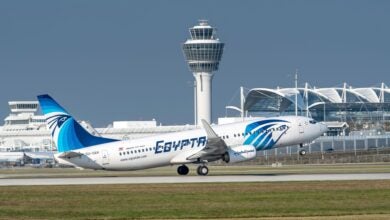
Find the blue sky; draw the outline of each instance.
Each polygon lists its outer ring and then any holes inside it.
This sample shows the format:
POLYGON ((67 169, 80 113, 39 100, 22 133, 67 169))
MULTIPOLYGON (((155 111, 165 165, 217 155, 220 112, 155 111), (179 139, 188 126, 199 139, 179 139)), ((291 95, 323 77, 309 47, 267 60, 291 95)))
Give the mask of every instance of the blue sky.
POLYGON ((390 1, 367 0, 317 1, 156 1, 145 0, 133 1, 39 1, 4 1, 0 2, 0 74, 1 78, 0 97, 0 116, 5 118, 9 111, 6 103, 10 100, 35 100, 38 94, 49 93, 77 118, 87 120, 96 126, 104 126, 114 120, 149 120, 153 118, 164 124, 180 124, 193 123, 193 90, 191 86, 193 78, 186 65, 180 45, 189 37, 188 28, 196 24, 198 19, 208 19, 210 24, 217 27, 220 39, 225 43, 225 51, 218 71, 213 80, 213 119, 225 115, 225 106, 238 103, 238 91, 240 86, 247 88, 260 87, 293 86, 293 74, 298 67, 300 74, 300 84, 307 82, 318 87, 341 86, 344 81, 353 86, 376 86, 383 82, 390 85, 390 1))

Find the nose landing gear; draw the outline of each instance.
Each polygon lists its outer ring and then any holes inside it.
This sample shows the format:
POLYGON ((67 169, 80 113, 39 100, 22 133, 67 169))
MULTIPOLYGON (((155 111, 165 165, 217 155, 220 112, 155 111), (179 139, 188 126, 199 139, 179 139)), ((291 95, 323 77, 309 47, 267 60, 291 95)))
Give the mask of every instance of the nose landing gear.
MULTIPOLYGON (((306 155, 306 150, 305 149, 302 149, 299 151, 299 155, 303 156, 306 155)), ((303 144, 302 143, 298 146, 300 146, 300 148, 303 148, 303 144)))

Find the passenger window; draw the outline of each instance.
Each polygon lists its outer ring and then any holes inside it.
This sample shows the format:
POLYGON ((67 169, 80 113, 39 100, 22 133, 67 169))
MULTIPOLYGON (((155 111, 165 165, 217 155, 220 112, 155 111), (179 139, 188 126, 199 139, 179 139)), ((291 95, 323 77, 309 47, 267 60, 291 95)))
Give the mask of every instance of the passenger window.
POLYGON ((120 151, 119 153, 120 157, 122 155, 120 151))
POLYGON ((133 151, 131 151, 131 154, 133 154, 133 151))

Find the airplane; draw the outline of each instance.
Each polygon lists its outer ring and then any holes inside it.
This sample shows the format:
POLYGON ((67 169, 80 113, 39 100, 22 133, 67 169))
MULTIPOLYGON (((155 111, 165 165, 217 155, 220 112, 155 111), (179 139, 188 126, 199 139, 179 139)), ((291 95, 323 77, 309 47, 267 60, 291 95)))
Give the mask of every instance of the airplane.
POLYGON ((26 158, 26 154, 23 152, 0 152, 0 163, 19 163, 23 165, 26 158))
POLYGON ((236 163, 254 159, 258 151, 295 145, 303 146, 305 143, 309 143, 327 131, 327 126, 310 118, 301 116, 282 116, 270 118, 251 120, 229 124, 212 126, 202 119, 203 128, 180 132, 176 132, 129 140, 119 140, 92 135, 87 131, 61 106, 51 97, 46 94, 37 96, 49 130, 59 152, 55 156, 56 160, 60 163, 87 169, 102 170, 136 170, 173 165, 178 165, 177 171, 178 175, 186 175, 190 172, 187 164, 198 164, 197 174, 203 176, 207 175, 209 171, 207 164, 214 161, 221 160, 227 163, 236 163))
POLYGON ((54 158, 52 153, 50 152, 29 152, 19 151, 15 151, 13 152, 0 152, 0 163, 17 163, 21 165, 23 165, 27 162, 33 160, 40 159, 38 160, 44 159, 49 160, 47 159, 53 160, 54 158))

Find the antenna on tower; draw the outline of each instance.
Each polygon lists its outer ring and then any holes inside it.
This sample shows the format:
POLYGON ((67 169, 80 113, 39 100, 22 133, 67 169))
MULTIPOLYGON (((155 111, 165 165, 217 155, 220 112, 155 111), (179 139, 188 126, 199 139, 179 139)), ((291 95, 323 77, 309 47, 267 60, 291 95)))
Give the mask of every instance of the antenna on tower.
POLYGON ((295 116, 299 115, 298 114, 298 91, 299 93, 298 88, 298 69, 296 69, 295 75, 294 80, 295 78, 295 91, 296 89, 295 94, 295 116))

